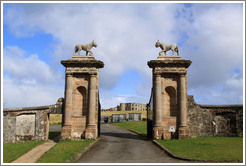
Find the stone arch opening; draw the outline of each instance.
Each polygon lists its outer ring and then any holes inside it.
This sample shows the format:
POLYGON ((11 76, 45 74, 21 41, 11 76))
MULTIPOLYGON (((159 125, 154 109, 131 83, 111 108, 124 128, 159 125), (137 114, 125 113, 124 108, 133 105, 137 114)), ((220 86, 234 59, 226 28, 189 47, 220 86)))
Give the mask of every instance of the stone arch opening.
POLYGON ((177 117, 177 100, 176 89, 174 87, 170 86, 166 87, 164 92, 165 98, 165 105, 167 112, 167 114, 171 116, 172 117, 177 117))
POLYGON ((74 92, 73 99, 73 105, 74 115, 81 116, 87 116, 88 113, 87 108, 87 93, 86 93, 87 91, 85 87, 81 86, 79 86, 79 88, 78 86, 74 92))

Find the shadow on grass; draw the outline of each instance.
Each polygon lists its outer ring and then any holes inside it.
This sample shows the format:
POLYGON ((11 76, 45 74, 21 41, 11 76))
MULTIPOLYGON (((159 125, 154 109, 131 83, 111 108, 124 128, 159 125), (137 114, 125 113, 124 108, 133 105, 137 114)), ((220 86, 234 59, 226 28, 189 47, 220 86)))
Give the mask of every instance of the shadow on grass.
POLYGON ((53 132, 49 132, 49 139, 53 140, 57 137, 61 135, 61 132, 60 131, 57 131, 53 132))

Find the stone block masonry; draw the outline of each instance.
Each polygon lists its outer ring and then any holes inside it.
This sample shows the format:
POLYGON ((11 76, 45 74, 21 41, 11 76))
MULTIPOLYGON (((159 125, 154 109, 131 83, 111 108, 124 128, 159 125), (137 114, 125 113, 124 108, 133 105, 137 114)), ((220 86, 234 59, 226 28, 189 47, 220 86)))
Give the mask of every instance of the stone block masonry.
POLYGON ((100 114, 98 114, 98 107, 99 109, 98 101, 99 93, 98 95, 99 88, 98 84, 99 78, 99 68, 102 68, 104 66, 103 62, 97 60, 92 56, 74 56, 70 59, 61 61, 62 65, 66 67, 65 80, 65 107, 63 117, 63 121, 61 135, 62 139, 97 139, 99 130, 98 121, 100 114))
POLYGON ((152 79, 153 87, 153 113, 151 116, 152 121, 151 128, 148 133, 152 130, 151 132, 152 138, 157 139, 163 139, 168 140, 172 138, 187 138, 189 134, 188 132, 187 115, 187 69, 190 65, 192 61, 183 59, 179 56, 159 56, 156 60, 152 60, 148 62, 148 66, 152 69, 153 81, 152 79), (169 131, 170 127, 175 128, 175 131, 172 135, 169 131))
POLYGON ((36 107, 26 107, 20 108, 4 109, 3 112, 3 142, 6 143, 10 143, 31 140, 35 141, 40 140, 46 140, 48 139, 49 129, 49 114, 55 113, 59 113, 63 112, 62 110, 63 106, 62 99, 61 97, 55 105, 42 106, 36 107))
POLYGON ((188 100, 188 121, 189 137, 195 137, 218 136, 235 136, 242 137, 243 135, 243 105, 205 105, 197 104, 194 100, 193 96, 188 95, 187 102, 188 100))

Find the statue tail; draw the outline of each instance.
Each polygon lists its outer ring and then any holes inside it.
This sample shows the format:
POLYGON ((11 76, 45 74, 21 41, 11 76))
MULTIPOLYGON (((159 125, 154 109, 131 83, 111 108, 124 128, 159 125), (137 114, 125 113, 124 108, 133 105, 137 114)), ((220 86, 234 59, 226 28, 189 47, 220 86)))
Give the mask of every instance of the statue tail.
POLYGON ((179 49, 177 45, 177 54, 179 57, 179 49))

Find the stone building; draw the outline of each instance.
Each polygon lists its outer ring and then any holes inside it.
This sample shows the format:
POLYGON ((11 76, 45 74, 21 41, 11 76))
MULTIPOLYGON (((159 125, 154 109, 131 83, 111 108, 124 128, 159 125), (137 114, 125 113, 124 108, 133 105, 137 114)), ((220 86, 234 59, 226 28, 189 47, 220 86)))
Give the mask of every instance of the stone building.
POLYGON ((120 106, 116 107, 121 111, 134 111, 132 110, 142 111, 147 110, 147 104, 135 103, 120 103, 120 106))

